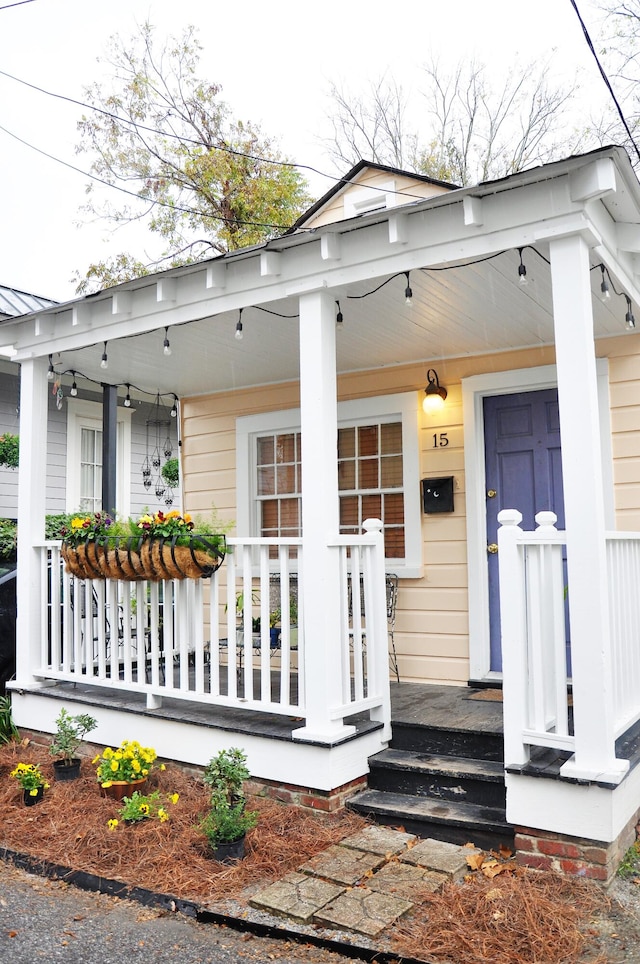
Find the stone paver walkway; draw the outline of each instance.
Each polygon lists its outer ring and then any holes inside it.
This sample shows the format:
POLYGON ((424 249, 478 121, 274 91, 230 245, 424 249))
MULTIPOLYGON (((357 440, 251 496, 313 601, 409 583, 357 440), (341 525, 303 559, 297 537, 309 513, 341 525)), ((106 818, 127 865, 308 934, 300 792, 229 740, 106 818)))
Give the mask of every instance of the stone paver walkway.
POLYGON ((467 856, 474 851, 469 848, 430 839, 421 840, 414 835, 379 826, 371 826, 322 852, 282 879, 253 895, 249 901, 253 907, 271 914, 307 924, 315 923, 339 928, 374 937, 451 879, 459 879, 467 869, 467 856))

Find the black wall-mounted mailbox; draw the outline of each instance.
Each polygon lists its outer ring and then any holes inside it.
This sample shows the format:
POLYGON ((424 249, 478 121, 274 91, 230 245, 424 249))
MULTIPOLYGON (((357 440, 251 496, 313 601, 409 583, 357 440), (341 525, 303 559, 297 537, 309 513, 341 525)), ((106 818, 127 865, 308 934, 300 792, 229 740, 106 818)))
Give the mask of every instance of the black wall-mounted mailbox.
POLYGON ((422 479, 422 486, 423 511, 430 514, 435 513, 454 512, 454 476, 429 479, 422 479))

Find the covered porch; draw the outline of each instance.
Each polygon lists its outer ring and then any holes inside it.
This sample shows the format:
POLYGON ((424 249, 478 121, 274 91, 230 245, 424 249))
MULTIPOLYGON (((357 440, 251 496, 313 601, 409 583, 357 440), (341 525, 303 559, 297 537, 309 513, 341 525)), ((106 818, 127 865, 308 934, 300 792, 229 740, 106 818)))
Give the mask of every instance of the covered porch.
MULTIPOLYGON (((566 528, 561 535, 537 531, 534 544, 567 542, 566 573, 553 551, 537 564, 514 520, 503 517, 499 551, 508 820, 512 823, 612 841, 638 808, 640 777, 619 754, 619 736, 640 718, 636 615, 627 598, 636 578, 636 553, 610 550, 620 529, 634 546, 640 529, 640 472, 634 459, 623 463, 611 442, 612 366, 619 386, 635 349, 633 305, 640 302, 636 259, 640 249, 640 189, 626 154, 613 147, 470 188, 396 198, 339 221, 301 221, 296 231, 264 245, 142 279, 1 326, 22 364, 18 606, 18 673, 14 688, 15 716, 21 725, 50 730, 55 706, 49 681, 112 692, 115 699, 144 700, 146 737, 162 754, 201 763, 216 749, 197 739, 185 750, 179 723, 163 718, 169 699, 207 708, 300 718, 284 753, 255 743, 252 754, 264 778, 332 790, 367 775, 369 757, 385 748, 391 737, 385 571, 400 578, 400 678, 420 685, 498 680, 489 660, 490 626, 486 512, 483 397, 533 387, 557 387, 566 528), (238 526, 224 568, 209 583, 152 585, 131 591, 108 579, 81 586, 61 570, 58 546, 44 544, 47 370, 80 372, 116 393, 137 383, 179 399, 185 509, 205 512, 213 499, 238 526), (341 425, 366 426, 393 425, 396 449, 373 453, 402 463, 402 483, 392 482, 393 513, 343 517, 336 448, 341 425), (300 535, 286 539, 260 535, 253 442, 268 429, 300 436, 300 535), (299 618, 296 643, 285 617, 277 654, 268 642, 268 583, 277 574, 286 613, 291 574, 297 572, 299 618), (421 500, 421 480, 450 475, 454 493, 450 517, 429 517, 421 500), (541 745, 569 754, 558 780, 530 782, 531 748, 541 745), (448 388, 447 407, 435 420, 421 411, 424 386, 435 365, 448 388), (261 626, 257 642, 235 616, 238 592, 246 599, 259 589, 261 626), (559 626, 566 595, 571 644, 570 672, 559 626), (163 338, 171 340, 172 359, 159 361, 163 338), (97 594, 97 632, 86 623, 97 594), (601 301, 605 281, 617 297, 601 301), (108 352, 109 382, 99 363, 108 352), (572 687, 571 727, 566 693, 572 687), (577 804, 591 793, 594 807, 577 804)), ((118 740, 131 719, 107 706, 99 739, 118 740)), ((628 396, 614 401, 629 434, 640 433, 631 377, 628 396)))

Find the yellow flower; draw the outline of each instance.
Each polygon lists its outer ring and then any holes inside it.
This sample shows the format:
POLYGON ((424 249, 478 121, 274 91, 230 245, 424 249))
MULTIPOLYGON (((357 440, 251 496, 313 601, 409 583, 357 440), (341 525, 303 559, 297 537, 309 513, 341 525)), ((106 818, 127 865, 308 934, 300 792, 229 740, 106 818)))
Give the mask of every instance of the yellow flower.
POLYGON ((111 787, 112 785, 112 781, 105 781, 101 783, 101 787, 105 789, 111 787))
POLYGON ((179 795, 177 792, 170 795, 170 797, 171 803, 175 805, 178 801, 179 797, 179 795))
POLYGON ((162 822, 166 822, 169 818, 169 817, 167 813, 163 808, 159 808, 158 811, 158 817, 161 823, 162 822))
POLYGON ((118 825, 119 821, 117 819, 113 818, 108 821, 108 829, 112 831, 116 829, 118 825))
POLYGON ((111 762, 110 767, 112 772, 117 772, 119 767, 118 761, 114 758, 111 762))
POLYGON ((136 773, 140 772, 141 768, 141 766, 138 760, 137 759, 133 759, 131 764, 132 770, 136 773))
POLYGON ((161 763, 159 768, 161 771, 165 771, 166 769, 166 765, 163 763, 161 763))
POLYGON ((34 788, 29 791, 29 795, 32 796, 37 796, 38 794, 38 788, 34 788))
POLYGON ((91 761, 93 766, 94 765, 100 760, 100 754, 97 754, 93 759, 93 760, 91 761))
POLYGON ((111 747, 107 747, 103 752, 103 758, 106 760, 110 759, 113 757, 114 753, 113 749, 111 747))
POLYGON ((149 814, 149 805, 145 803, 141 803, 139 808, 141 813, 145 816, 149 814))

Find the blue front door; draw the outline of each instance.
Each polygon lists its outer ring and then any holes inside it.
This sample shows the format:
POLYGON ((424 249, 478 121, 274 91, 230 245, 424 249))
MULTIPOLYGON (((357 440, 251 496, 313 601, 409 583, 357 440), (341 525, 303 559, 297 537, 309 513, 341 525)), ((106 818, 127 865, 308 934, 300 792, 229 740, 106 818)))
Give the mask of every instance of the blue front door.
POLYGON ((487 545, 489 588, 491 671, 501 672, 502 667, 498 575, 497 534, 497 514, 504 508, 518 509, 523 515, 522 527, 527 530, 535 529, 535 513, 551 509, 557 516, 557 528, 565 529, 557 389, 545 390, 487 397, 484 402, 487 545))

